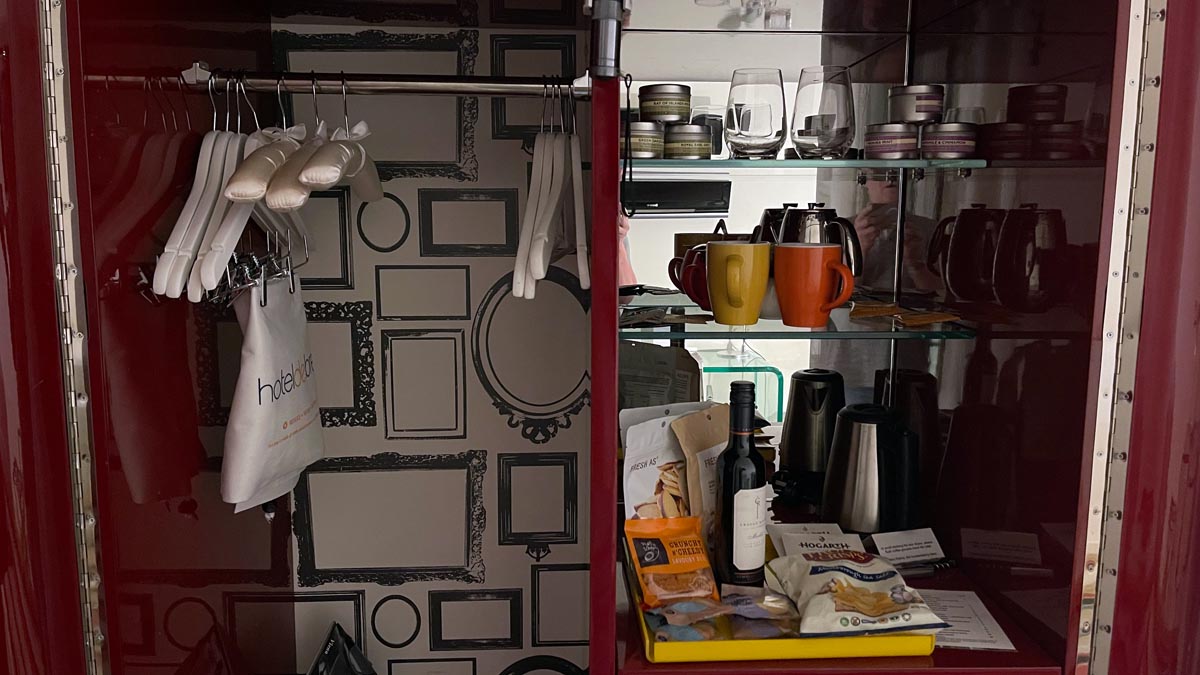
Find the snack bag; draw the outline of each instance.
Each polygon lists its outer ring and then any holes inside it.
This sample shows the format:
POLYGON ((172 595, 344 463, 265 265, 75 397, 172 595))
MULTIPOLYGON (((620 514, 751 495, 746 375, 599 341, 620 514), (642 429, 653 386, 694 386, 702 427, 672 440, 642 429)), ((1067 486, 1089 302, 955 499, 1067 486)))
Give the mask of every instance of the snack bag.
POLYGON ((649 614, 656 614, 662 616, 669 624, 681 626, 694 624, 701 621, 733 613, 733 608, 706 597, 682 600, 659 607, 645 610, 649 614))
POLYGON ((706 543, 711 547, 714 543, 714 529, 718 480, 716 465, 717 458, 727 445, 729 437, 729 406, 723 404, 681 416, 670 423, 686 459, 686 478, 689 513, 702 519, 702 530, 706 543))
POLYGON ((638 424, 629 428, 624 463, 624 493, 626 518, 657 519, 691 515, 687 494, 685 458, 670 424, 676 417, 663 417, 638 424))
POLYGON ((778 558, 768 563, 765 572, 768 587, 791 598, 802 614, 800 633, 807 637, 829 637, 897 632, 916 632, 931 633, 948 625, 934 613, 915 590, 907 586, 895 567, 879 556, 857 551, 832 550, 807 552, 778 558))
POLYGON ((721 588, 721 602, 730 609, 732 614, 749 619, 796 619, 800 617, 791 600, 785 595, 760 587, 752 587, 724 584, 721 588))
POLYGON ((696 516, 665 519, 644 519, 626 520, 625 533, 637 574, 644 608, 652 608, 691 598, 706 598, 719 601, 717 586, 699 530, 701 521, 696 516))

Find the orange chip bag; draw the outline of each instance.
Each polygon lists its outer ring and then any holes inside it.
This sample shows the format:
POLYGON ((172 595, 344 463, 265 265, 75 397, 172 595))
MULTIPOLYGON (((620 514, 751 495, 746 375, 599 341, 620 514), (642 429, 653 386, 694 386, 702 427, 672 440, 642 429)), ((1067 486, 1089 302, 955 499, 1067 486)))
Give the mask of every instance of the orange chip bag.
POLYGON ((700 531, 701 523, 697 516, 658 519, 633 519, 625 521, 625 533, 637 572, 645 607, 650 608, 688 598, 710 598, 719 602, 718 590, 700 531))

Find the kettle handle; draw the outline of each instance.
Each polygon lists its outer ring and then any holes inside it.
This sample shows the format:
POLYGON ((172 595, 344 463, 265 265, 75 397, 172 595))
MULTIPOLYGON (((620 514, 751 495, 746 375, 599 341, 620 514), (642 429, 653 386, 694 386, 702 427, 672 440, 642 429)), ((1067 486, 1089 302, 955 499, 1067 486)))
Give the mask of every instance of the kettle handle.
POLYGON ((955 216, 951 216, 940 221, 931 234, 930 241, 927 252, 926 263, 927 269, 936 276, 941 277, 941 271, 937 264, 941 258, 945 255, 948 242, 946 232, 948 226, 955 221, 955 216))
POLYGON ((862 275, 863 269, 863 254, 860 242, 854 225, 846 218, 838 217, 831 220, 830 223, 835 224, 841 229, 843 248, 847 258, 846 262, 853 276, 857 277, 862 275))
POLYGON ((920 440, 917 434, 901 427, 895 430, 894 445, 883 448, 881 473, 885 477, 881 501, 885 509, 885 531, 909 530, 920 526, 920 440))

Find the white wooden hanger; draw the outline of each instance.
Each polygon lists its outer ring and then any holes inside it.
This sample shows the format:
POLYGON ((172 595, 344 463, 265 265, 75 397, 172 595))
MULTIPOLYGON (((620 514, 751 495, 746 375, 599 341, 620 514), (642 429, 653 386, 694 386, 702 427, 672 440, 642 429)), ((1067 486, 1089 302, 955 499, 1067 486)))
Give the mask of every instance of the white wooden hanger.
POLYGON ((529 273, 529 259, 535 224, 543 198, 547 199, 552 175, 548 165, 549 146, 551 133, 546 130, 545 106, 548 89, 544 87, 542 124, 534 140, 534 154, 526 205, 523 215, 520 228, 517 253, 514 263, 513 296, 521 298, 532 298, 535 290, 535 281, 529 273))
POLYGON ((552 137, 550 164, 551 170, 551 181, 547 200, 541 203, 532 238, 529 259, 530 274, 536 279, 542 279, 546 276, 555 245, 554 237, 557 231, 551 227, 562 218, 563 199, 569 179, 568 172, 568 152, 569 144, 565 132, 565 121, 562 109, 561 89, 555 86, 554 107, 558 110, 560 117, 560 132, 553 132, 553 117, 551 121, 552 137))
POLYGON ((208 85, 210 100, 213 106, 213 129, 207 133, 202 141, 191 191, 169 237, 163 252, 159 257, 152 282, 152 291, 158 295, 167 294, 169 279, 186 233, 202 204, 210 178, 217 180, 221 174, 220 167, 213 171, 213 165, 218 163, 218 158, 223 161, 223 153, 218 155, 217 141, 224 139, 223 133, 217 129, 217 112, 212 80, 208 79, 208 85))
POLYGON ((572 160, 571 172, 573 187, 574 218, 576 251, 578 275, 581 289, 589 289, 591 284, 590 273, 590 266, 584 198, 582 160, 581 146, 577 130, 577 118, 575 108, 574 90, 573 85, 570 89, 570 102, 572 129, 570 138, 571 146, 570 152, 572 160))

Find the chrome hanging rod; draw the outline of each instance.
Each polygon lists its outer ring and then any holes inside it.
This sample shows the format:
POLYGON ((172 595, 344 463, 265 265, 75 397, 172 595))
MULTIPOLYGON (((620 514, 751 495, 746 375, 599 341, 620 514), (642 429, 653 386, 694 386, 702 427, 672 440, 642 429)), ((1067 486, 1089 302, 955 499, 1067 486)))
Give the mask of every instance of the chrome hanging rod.
POLYGON ((300 94, 312 94, 314 90, 322 94, 341 94, 344 85, 346 94, 405 94, 491 96, 544 96, 548 87, 574 88, 575 98, 585 99, 590 96, 590 79, 588 75, 574 80, 566 78, 505 77, 364 74, 360 73, 314 73, 294 72, 266 73, 210 71, 200 62, 182 73, 183 83, 198 88, 207 87, 211 78, 216 90, 223 90, 227 82, 242 82, 248 90, 269 93, 279 91, 300 94))

